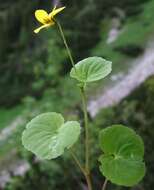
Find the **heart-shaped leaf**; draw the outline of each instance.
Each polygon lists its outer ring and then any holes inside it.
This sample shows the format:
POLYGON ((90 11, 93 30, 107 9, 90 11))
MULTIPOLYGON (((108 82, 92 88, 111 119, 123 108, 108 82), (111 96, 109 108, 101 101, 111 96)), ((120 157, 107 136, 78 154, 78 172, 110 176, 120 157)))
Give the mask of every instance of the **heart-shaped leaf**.
POLYGON ((120 185, 127 186, 132 186, 136 184, 144 177, 145 173, 145 165, 143 161, 144 149, 144 145, 142 140, 139 135, 138 135, 131 129, 122 125, 114 125, 112 126, 107 128, 101 131, 100 136, 100 146, 104 154, 100 157, 99 161, 101 162, 100 170, 105 177, 113 183, 120 185))
POLYGON ((99 80, 105 77, 111 72, 112 68, 112 62, 106 60, 100 57, 89 57, 77 63, 75 66, 76 69, 72 68, 71 73, 70 71, 70 76, 73 78, 77 79, 78 81, 83 83, 87 83, 99 80))
POLYGON ((68 149, 77 141, 80 134, 80 125, 78 122, 74 121, 69 121, 65 123, 64 124, 64 119, 61 114, 56 113, 52 112, 48 112, 50 113, 45 113, 38 116, 33 119, 27 124, 22 136, 22 142, 25 148, 32 152, 40 158, 43 159, 52 159, 57 157, 63 154, 65 149, 67 148, 68 149))

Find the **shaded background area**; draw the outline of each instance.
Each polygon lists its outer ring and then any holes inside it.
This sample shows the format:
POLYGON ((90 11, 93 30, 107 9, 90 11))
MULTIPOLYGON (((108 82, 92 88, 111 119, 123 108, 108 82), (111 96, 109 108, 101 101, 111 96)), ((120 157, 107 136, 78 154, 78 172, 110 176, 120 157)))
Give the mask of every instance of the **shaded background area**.
MULTIPOLYGON (((75 167, 68 152, 61 158, 48 162, 38 162, 35 157, 25 150, 23 148, 21 144, 21 133, 25 127, 25 123, 33 117, 40 113, 50 111, 55 111, 63 113, 66 119, 83 119, 80 103, 80 96, 74 80, 70 80, 69 73, 71 66, 69 59, 57 30, 56 26, 42 32, 37 35, 32 32, 38 25, 34 17, 34 13, 36 9, 42 8, 50 11, 54 4, 66 5, 66 9, 58 18, 63 26, 66 37, 72 50, 73 56, 76 62, 88 56, 101 56, 113 62, 113 72, 108 78, 88 88, 89 100, 89 105, 90 128, 92 137, 91 142, 91 147, 93 178, 95 189, 100 188, 104 179, 98 171, 99 164, 97 158, 100 152, 99 148, 96 144, 98 131, 107 126, 116 123, 122 123, 137 130, 144 140, 146 149, 147 174, 142 183, 131 189, 142 190, 152 189, 154 170, 153 166, 154 160, 153 150, 154 146, 154 134, 153 132, 154 120, 153 116, 154 112, 154 76, 150 76, 154 74, 154 1, 152 0, 83 0, 79 1, 75 0, 70 1, 64 0, 59 1, 37 0, 30 1, 22 0, 13 1, 9 0, 0 3, 0 21, 1 25, 0 36, 0 149, 0 185, 1 189, 9 190, 44 189, 48 190, 71 189, 85 189, 85 182, 83 177, 75 167), (115 88, 121 81, 125 81, 124 85, 125 87, 115 88), (91 104, 96 100, 99 104, 91 104), (91 114, 96 110, 97 114, 91 114), (122 98, 121 94, 126 94, 122 98), (142 76, 142 80, 138 79, 142 76)), ((75 147, 78 148, 77 155, 83 157, 82 145, 83 137, 75 147)), ((124 189, 110 184, 108 188, 119 190, 124 189)))

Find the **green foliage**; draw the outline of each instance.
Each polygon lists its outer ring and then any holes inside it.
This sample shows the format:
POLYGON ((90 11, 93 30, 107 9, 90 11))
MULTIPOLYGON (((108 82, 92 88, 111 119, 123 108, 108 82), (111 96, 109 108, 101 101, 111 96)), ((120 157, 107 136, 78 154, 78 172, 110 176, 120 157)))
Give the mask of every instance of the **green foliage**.
POLYGON ((72 68, 70 75, 73 78, 77 79, 78 81, 86 84, 87 83, 96 81, 104 78, 111 72, 112 68, 112 63, 110 61, 106 61, 106 60, 100 57, 90 57, 78 62, 75 66, 75 68, 72 68))
POLYGON ((23 109, 24 109, 23 105, 19 105, 11 109, 9 109, 1 108, 0 111, 0 129, 4 128, 10 124, 14 119, 16 119, 17 116, 22 115, 23 109))
MULTIPOLYGON (((52 42, 48 45, 46 44, 46 40, 43 36, 36 38, 33 34, 33 30, 35 27, 33 15, 36 8, 44 7, 49 10, 52 6, 53 2, 49 1, 32 1, 18 0, 12 4, 10 0, 5 0, 0 5, 0 20, 1 24, 0 39, 0 84, 1 88, 0 93, 1 98, 0 103, 2 105, 12 106, 19 102, 25 95, 32 95, 36 97, 41 97, 43 89, 49 86, 49 73, 52 73, 52 80, 56 75, 57 79, 61 73, 66 74, 69 68, 63 70, 64 66, 62 64, 67 61, 66 57, 64 54, 59 38, 50 31, 52 42), (60 55, 56 56, 58 51, 54 52, 56 48, 62 50, 60 55), (4 95, 4 91, 9 91, 9 93, 4 95), (55 56, 57 61, 52 61, 55 56), (51 61, 53 65, 47 65, 51 61), (49 54, 48 49, 51 50, 49 54), (58 62, 60 58, 62 61, 58 62)), ((103 19, 112 14, 114 7, 119 7, 128 13, 133 12, 140 7, 142 1, 136 0, 128 1, 118 1, 98 0, 100 1, 82 0, 79 4, 77 0, 69 1, 65 0, 61 3, 67 6, 67 10, 61 19, 66 29, 65 33, 72 43, 71 42, 71 47, 74 51, 74 57, 80 59, 86 56, 90 53, 92 47, 96 46, 100 39, 99 29, 103 19)), ((54 86, 55 81, 51 84, 54 86)), ((55 31, 54 27, 51 31, 55 31)), ((104 49, 101 46, 100 50, 104 49)))
POLYGON ((31 120, 27 125, 22 137, 22 142, 26 149, 30 150, 40 158, 43 159, 51 159, 56 158, 64 153, 65 148, 69 149, 78 139, 80 132, 80 125, 79 123, 75 121, 71 121, 64 123, 64 118, 59 114, 51 112, 52 113, 45 113, 38 116, 31 120))
MULTIPOLYGON (((135 190, 140 190, 141 188, 146 189, 152 189, 154 185, 153 177, 154 173, 154 164, 153 166, 154 158, 154 132, 153 128, 154 122, 154 103, 153 99, 154 95, 154 77, 151 77, 146 81, 138 88, 119 104, 116 106, 101 110, 97 116, 96 117, 94 123, 95 127, 97 127, 100 129, 104 128, 113 124, 114 123, 120 123, 131 127, 140 134, 146 146, 145 151, 146 173, 146 174, 142 182, 135 186, 135 190)), ((121 187, 118 188, 121 190, 126 189, 121 187)))
POLYGON ((100 146, 104 154, 99 159, 101 163, 100 169, 103 175, 109 180, 113 183, 120 185, 127 186, 133 186, 139 182, 143 177, 145 173, 145 164, 143 163, 144 147, 142 139, 131 129, 121 125, 114 125, 112 126, 102 130, 100 133, 100 146))
MULTIPOLYGON (((130 189, 140 190, 141 188, 146 189, 152 189, 154 185, 153 177, 154 165, 153 166, 154 158, 154 148, 153 150, 154 142, 154 130, 153 132, 154 116, 153 118, 154 110, 153 100, 154 94, 154 77, 151 77, 142 85, 126 99, 116 106, 107 108, 102 110, 95 118, 95 120, 91 121, 89 126, 91 135, 94 137, 90 139, 91 141, 91 166, 93 173, 92 177, 95 182, 95 186, 94 190, 100 189, 100 182, 102 179, 102 175, 97 171, 98 163, 97 159, 100 154, 100 150, 98 147, 98 134, 102 129, 115 123, 121 123, 125 125, 130 126, 141 135, 144 140, 146 146, 145 151, 145 159, 147 167, 145 176, 142 182, 130 189)), ((13 177, 11 181, 7 185, 4 189, 7 190, 28 190, 39 189, 37 190, 48 189, 46 190, 55 189, 55 190, 64 189, 71 190, 72 188, 76 190, 82 188, 80 184, 76 183, 76 178, 84 182, 83 176, 75 169, 72 173, 73 162, 68 154, 64 154, 63 159, 59 158, 53 161, 46 162, 48 161, 38 163, 37 168, 32 159, 30 162, 32 164, 30 170, 21 178, 17 178, 13 177), (65 176, 63 172, 63 171, 65 171, 65 176)), ((76 153, 78 157, 83 157, 84 155, 81 149, 83 146, 83 144, 77 143, 78 149, 76 153)), ((108 189, 115 190, 123 190, 127 188, 123 187, 115 187, 115 185, 108 183, 108 189)), ((29 160, 28 158, 22 155, 22 158, 29 160)), ((73 96, 69 99, 73 100, 73 96)), ((1 146, 1 150, 5 147, 1 146)), ((21 135, 17 135, 16 138, 20 136, 21 135)), ((29 153, 25 150, 26 154, 29 153)), ((70 84, 71 89, 72 84, 70 84)))
POLYGON ((108 12, 108 14, 110 13, 111 14, 115 6, 116 7, 117 7, 121 9, 125 12, 127 16, 133 16, 139 13, 142 9, 142 3, 147 2, 144 0, 124 0, 126 1, 121 0, 117 1, 113 0, 98 0, 97 8, 102 8, 107 15, 108 12))
POLYGON ((69 158, 64 157, 63 159, 57 159, 55 163, 55 161, 44 161, 37 163, 36 163, 34 158, 30 155, 29 156, 28 160, 29 158, 31 165, 31 169, 23 176, 17 176, 12 178, 10 182, 6 185, 5 190, 35 190, 33 189, 41 190, 45 189, 46 190, 61 190, 59 189, 68 190, 78 190, 82 188, 80 184, 76 183, 76 179, 81 177, 82 180, 82 176, 79 173, 74 170, 71 169, 74 168, 74 164, 72 160, 69 158))
POLYGON ((50 85, 51 87, 55 86, 58 82, 55 82, 56 78, 58 81, 61 75, 62 64, 66 58, 66 55, 61 46, 60 39, 56 36, 54 29, 48 33, 45 37, 36 38, 33 32, 34 27, 35 29, 34 18, 34 12, 39 6, 50 7, 52 2, 41 2, 40 0, 31 2, 30 1, 18 0, 10 5, 11 1, 7 0, 0 4, 0 19, 1 23, 0 40, 0 77, 1 75, 0 84, 1 88, 0 91, 1 100, 0 98, 0 105, 8 106, 9 107, 14 105, 20 102, 23 97, 27 95, 32 95, 36 97, 40 97, 44 89, 50 85), (61 51, 61 56, 57 56, 58 52, 61 51), (10 92, 4 95, 4 91, 8 91, 10 92), (53 74, 50 77, 50 82, 49 79, 49 74, 53 74), (49 36, 51 36, 51 40, 48 40, 49 36))

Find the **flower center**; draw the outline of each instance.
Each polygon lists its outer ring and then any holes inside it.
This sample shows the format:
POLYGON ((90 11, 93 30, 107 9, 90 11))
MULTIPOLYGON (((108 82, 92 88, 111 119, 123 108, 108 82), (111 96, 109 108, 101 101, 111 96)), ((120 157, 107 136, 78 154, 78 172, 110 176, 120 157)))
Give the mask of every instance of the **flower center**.
POLYGON ((52 22, 53 21, 49 18, 45 18, 43 19, 46 25, 47 24, 48 24, 52 22))

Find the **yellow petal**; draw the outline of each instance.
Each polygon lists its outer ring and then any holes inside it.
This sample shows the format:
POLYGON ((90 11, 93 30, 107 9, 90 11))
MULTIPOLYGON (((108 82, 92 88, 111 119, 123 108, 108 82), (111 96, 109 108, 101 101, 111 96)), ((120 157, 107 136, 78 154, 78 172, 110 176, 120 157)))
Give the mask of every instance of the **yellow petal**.
POLYGON ((52 25, 54 25, 54 23, 50 24, 52 23, 43 25, 40 27, 34 30, 34 33, 39 33, 41 29, 46 28, 47 28, 52 25))
POLYGON ((46 24, 46 21, 49 20, 50 20, 50 18, 47 12, 43 10, 36 10, 35 12, 35 16, 38 21, 43 24, 46 24))
POLYGON ((53 17, 64 9, 66 8, 64 7, 63 7, 56 9, 56 7, 54 7, 54 8, 50 14, 49 13, 49 17, 53 18, 53 17))

